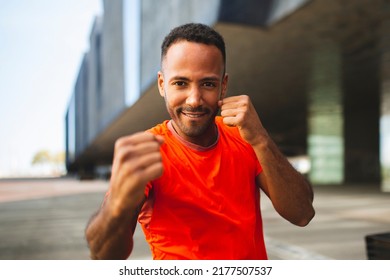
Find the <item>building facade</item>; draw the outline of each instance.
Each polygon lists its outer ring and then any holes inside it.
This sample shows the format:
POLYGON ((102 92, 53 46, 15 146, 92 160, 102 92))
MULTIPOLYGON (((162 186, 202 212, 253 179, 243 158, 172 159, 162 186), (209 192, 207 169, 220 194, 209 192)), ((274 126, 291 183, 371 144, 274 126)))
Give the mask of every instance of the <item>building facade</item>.
POLYGON ((224 36, 227 46, 227 71, 230 75, 227 95, 249 94, 263 123, 283 152, 289 157, 304 156, 310 163, 308 177, 314 184, 332 184, 365 183, 382 186, 382 190, 390 190, 390 82, 389 51, 390 43, 389 4, 384 0, 313 0, 309 1, 255 0, 242 1, 234 0, 190 0, 186 1, 170 0, 165 1, 149 0, 104 0, 104 16, 96 19, 90 34, 90 49, 83 59, 66 116, 67 167, 69 172, 92 174, 101 166, 109 167, 112 161, 114 141, 121 136, 144 130, 168 118, 163 99, 159 96, 156 84, 157 72, 160 66, 160 45, 165 35, 175 26, 189 22, 201 22, 213 26, 224 36))

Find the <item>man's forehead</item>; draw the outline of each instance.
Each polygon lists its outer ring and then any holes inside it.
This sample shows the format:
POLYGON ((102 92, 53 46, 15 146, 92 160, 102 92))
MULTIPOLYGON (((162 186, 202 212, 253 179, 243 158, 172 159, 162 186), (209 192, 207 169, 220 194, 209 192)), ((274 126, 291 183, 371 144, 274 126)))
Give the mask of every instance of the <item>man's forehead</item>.
POLYGON ((215 46, 202 43, 195 42, 191 42, 184 40, 176 42, 169 47, 166 53, 161 62, 163 68, 172 63, 178 63, 192 59, 196 62, 202 61, 206 64, 210 64, 211 61, 213 65, 219 60, 223 68, 224 66, 223 57, 221 51, 215 46))
POLYGON ((185 54, 186 52, 194 49, 195 48, 199 48, 199 49, 203 48, 208 49, 212 49, 216 52, 220 54, 221 58, 223 57, 221 51, 214 45, 197 42, 189 41, 182 39, 184 40, 180 40, 176 41, 170 45, 165 54, 162 58, 162 60, 165 60, 167 56, 171 55, 173 53, 178 54, 176 53, 181 53, 185 54))

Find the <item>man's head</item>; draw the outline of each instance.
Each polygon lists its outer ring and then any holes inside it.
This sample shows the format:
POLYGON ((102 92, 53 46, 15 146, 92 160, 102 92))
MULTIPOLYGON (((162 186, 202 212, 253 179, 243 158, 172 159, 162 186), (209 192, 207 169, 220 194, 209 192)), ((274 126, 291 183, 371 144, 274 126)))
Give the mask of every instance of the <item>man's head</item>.
POLYGON ((180 136, 191 142, 202 145, 206 145, 215 140, 216 134, 214 119, 219 109, 218 105, 218 101, 226 95, 228 77, 225 73, 225 46, 222 36, 211 28, 201 24, 187 24, 173 29, 167 36, 162 45, 161 71, 158 74, 158 84, 160 95, 164 97, 168 111, 173 121, 173 126, 180 136))
POLYGON ((189 23, 177 27, 171 30, 171 31, 164 39, 161 46, 161 63, 165 57, 170 46, 180 41, 185 41, 204 44, 207 45, 212 45, 218 48, 222 55, 224 66, 226 66, 226 58, 225 43, 223 37, 217 32, 212 28, 206 25, 197 23, 189 23))

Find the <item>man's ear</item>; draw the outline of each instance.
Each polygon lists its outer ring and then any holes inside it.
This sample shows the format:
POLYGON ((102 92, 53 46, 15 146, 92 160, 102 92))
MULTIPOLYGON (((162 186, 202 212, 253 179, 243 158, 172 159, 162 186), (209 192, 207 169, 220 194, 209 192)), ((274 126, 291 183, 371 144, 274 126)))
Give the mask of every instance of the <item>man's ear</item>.
POLYGON ((160 94, 163 98, 165 96, 164 91, 164 77, 162 72, 160 70, 158 73, 158 81, 157 79, 158 89, 160 94))

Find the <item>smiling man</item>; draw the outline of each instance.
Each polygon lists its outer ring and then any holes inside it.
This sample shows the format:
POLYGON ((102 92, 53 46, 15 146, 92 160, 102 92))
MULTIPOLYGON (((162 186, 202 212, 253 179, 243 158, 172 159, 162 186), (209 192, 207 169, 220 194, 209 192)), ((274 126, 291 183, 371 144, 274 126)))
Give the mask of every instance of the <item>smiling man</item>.
MULTIPOLYGON (((190 142, 205 146, 209 145, 208 141, 215 141, 216 133, 214 119, 218 111, 218 101, 225 97, 228 77, 225 73, 224 66, 224 60, 219 49, 215 46, 211 46, 187 41, 180 41, 170 46, 168 50, 163 50, 162 71, 158 73, 158 84, 160 93, 165 99, 168 111, 172 119, 172 123, 173 127, 178 134, 185 139, 190 142)), ((164 45, 163 48, 168 47, 164 45)))
POLYGON ((224 39, 214 29, 202 24, 186 24, 173 29, 163 40, 161 54, 161 70, 158 74, 158 86, 160 94, 164 99, 171 119, 145 132, 141 132, 121 138, 116 142, 110 187, 104 203, 88 225, 86 232, 92 259, 125 259, 130 255, 133 247, 133 234, 138 220, 142 227, 154 259, 267 259, 260 208, 260 189, 270 198, 276 211, 285 219, 298 226, 306 226, 314 216, 312 188, 306 181, 289 163, 279 151, 262 125, 259 117, 249 97, 245 95, 226 97, 228 80, 226 72, 226 57, 224 39), (216 115, 221 109, 221 116, 216 115))

